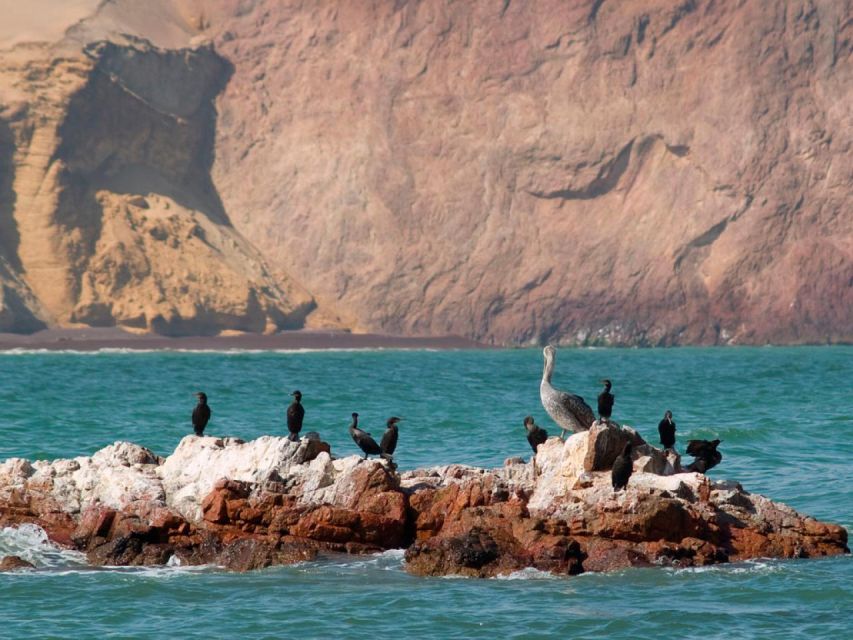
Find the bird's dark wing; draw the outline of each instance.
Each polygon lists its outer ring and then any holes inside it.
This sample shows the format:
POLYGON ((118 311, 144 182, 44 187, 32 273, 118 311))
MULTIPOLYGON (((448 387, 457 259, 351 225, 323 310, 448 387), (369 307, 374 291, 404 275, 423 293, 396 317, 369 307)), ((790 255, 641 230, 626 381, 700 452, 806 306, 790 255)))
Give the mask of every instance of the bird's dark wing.
POLYGON ((294 402, 287 408, 287 422, 288 430, 292 432, 297 432, 301 430, 305 412, 304 408, 301 404, 294 402))
POLYGON ((398 436, 397 430, 389 428, 384 433, 380 443, 381 452, 389 455, 393 455, 397 444, 398 436))
POLYGON ((360 438, 359 445, 362 449, 364 451, 369 454, 373 454, 377 455, 381 453, 381 450, 379 446, 376 442, 370 435, 366 433, 360 438))
POLYGON ((612 468, 611 475, 612 484, 614 488, 625 487, 632 473, 633 465, 631 458, 628 456, 619 455, 615 460, 612 468))
POLYGON ((204 428, 209 421, 211 414, 211 408, 207 405, 198 405, 193 409, 192 420, 193 427, 204 428))
POLYGON ((377 455, 381 453, 379 446, 376 442, 370 435, 370 434, 360 429, 356 428, 353 432, 352 436, 356 443, 362 451, 368 454, 372 454, 377 455))
POLYGON ((687 444, 686 453, 689 455, 696 457, 703 455, 703 453, 707 448, 709 444, 707 440, 689 440, 687 444))

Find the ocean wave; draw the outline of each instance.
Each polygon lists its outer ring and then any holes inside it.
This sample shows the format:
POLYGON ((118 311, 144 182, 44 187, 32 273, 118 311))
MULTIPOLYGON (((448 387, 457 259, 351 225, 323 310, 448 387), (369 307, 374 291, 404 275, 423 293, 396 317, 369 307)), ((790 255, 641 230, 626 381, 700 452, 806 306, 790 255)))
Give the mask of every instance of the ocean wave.
POLYGON ((503 580, 507 581, 518 580, 556 580, 562 577, 549 572, 539 570, 531 567, 529 567, 504 575, 500 575, 495 578, 498 580, 503 580))
POLYGON ((675 567, 668 567, 664 569, 667 573, 674 574, 694 573, 698 574, 707 573, 722 573, 735 575, 744 574, 771 574, 785 571, 784 560, 764 558, 728 564, 720 564, 704 566, 679 568, 675 567))
POLYGON ((96 566, 88 564, 85 554, 80 552, 63 548, 49 540, 47 533, 40 527, 34 524, 25 524, 19 526, 0 529, 0 556, 15 555, 35 565, 36 569, 48 570, 51 576, 99 572, 109 572, 138 575, 143 577, 170 578, 181 574, 217 571, 223 571, 223 568, 213 565, 183 565, 178 557, 172 556, 166 565, 141 567, 133 566, 96 566))
POLYGON ((50 576, 67 576, 101 574, 118 574, 146 579, 167 580, 178 579, 189 574, 227 573, 228 571, 222 566, 208 564, 200 565, 167 565, 145 566, 100 566, 88 565, 76 567, 66 567, 50 570, 50 576))
POLYGON ((39 568, 53 568, 75 566, 87 566, 85 555, 76 551, 64 549, 49 540, 46 532, 39 526, 32 524, 25 524, 17 527, 7 527, 0 530, 0 556, 13 555, 18 556, 39 568))
POLYGON ((338 570, 346 572, 361 572, 365 570, 375 570, 398 571, 402 569, 405 553, 405 549, 392 549, 365 556, 352 557, 335 555, 327 557, 324 561, 298 563, 289 567, 296 567, 304 572, 313 573, 320 573, 330 570, 338 570))

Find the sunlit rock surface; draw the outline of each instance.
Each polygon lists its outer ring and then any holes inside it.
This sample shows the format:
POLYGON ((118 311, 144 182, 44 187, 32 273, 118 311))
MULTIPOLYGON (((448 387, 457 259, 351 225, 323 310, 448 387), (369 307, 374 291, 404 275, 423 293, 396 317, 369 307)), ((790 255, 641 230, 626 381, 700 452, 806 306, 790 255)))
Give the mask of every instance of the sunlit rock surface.
POLYGON ((817 521, 729 482, 714 481, 698 473, 676 473, 670 464, 661 476, 638 469, 649 456, 640 451, 635 454, 635 470, 625 491, 612 492, 609 470, 592 469, 606 462, 592 457, 598 439, 639 438, 633 430, 613 426, 574 435, 564 442, 553 437, 538 449, 535 475, 532 464, 511 460, 507 466, 490 470, 451 465, 396 474, 383 462, 351 456, 334 460, 324 442, 264 436, 253 441, 187 436, 165 460, 137 445, 120 441, 90 456, 49 462, 10 459, 0 464, 0 527, 36 523, 56 542, 85 552, 95 564, 216 563, 238 571, 310 559, 320 552, 368 553, 394 548, 406 548, 407 568, 418 575, 494 576, 527 567, 567 574, 649 565, 692 566, 762 557, 810 557, 846 553, 847 532, 842 527, 817 521))
POLYGON ((45 326, 112 326, 171 335, 329 326, 396 334, 461 335, 493 343, 678 344, 853 342, 853 218, 849 214, 853 166, 853 26, 848 3, 833 0, 745 2, 642 0, 628 3, 549 0, 534 2, 281 2, 277 0, 110 0, 37 0, 7 7, 0 25, 0 331, 32 331, 45 326))

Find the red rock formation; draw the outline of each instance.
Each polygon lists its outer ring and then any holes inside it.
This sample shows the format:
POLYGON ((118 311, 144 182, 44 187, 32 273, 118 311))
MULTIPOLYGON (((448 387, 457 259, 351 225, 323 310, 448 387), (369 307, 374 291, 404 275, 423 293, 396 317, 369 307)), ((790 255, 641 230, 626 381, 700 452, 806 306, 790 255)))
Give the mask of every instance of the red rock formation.
MULTIPOLYGON (((564 443, 555 437, 539 447, 537 477, 533 479, 530 464, 515 463, 490 471, 455 465, 395 475, 382 463, 351 457, 334 461, 307 439, 295 444, 284 438, 265 437, 249 443, 188 436, 165 462, 139 446, 119 442, 87 458, 33 463, 12 459, 0 465, 0 527, 35 522, 57 543, 86 552, 93 564, 125 565, 213 563, 241 571, 307 560, 322 552, 367 553, 406 547, 407 570, 419 575, 495 576, 529 567, 567 575, 645 565, 691 566, 761 557, 813 557, 847 552, 847 532, 840 526, 818 522, 761 496, 750 495, 735 483, 713 482, 700 474, 657 475, 636 470, 626 491, 613 493, 607 471, 587 471, 589 457, 608 448, 594 442, 619 439, 615 425, 574 435, 564 443)), ((649 457, 637 452, 637 466, 649 457)), ((621 437, 633 439, 637 435, 626 430, 621 437)))

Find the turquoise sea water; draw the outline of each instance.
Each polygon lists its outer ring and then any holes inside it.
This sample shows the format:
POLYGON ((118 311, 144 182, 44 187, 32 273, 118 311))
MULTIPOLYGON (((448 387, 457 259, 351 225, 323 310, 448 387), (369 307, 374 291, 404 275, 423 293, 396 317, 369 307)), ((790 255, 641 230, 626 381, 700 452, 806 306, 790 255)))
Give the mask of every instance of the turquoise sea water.
MULTIPOLYGON (((38 571, 0 575, 0 638, 74 637, 353 638, 666 638, 853 638, 853 562, 849 556, 834 559, 754 562, 693 570, 639 569, 561 579, 530 571, 495 580, 414 578, 403 572, 400 550, 369 557, 330 557, 317 562, 236 575, 210 567, 90 568, 76 554, 55 549, 33 529, 0 531, 0 556, 13 552, 35 561, 38 571)), ((306 408, 306 430, 318 430, 339 456, 358 452, 347 434, 348 414, 357 410, 366 428, 378 435, 388 415, 404 415, 397 458, 401 469, 454 462, 497 467, 509 456, 530 454, 521 421, 528 413, 553 434, 560 432, 546 416, 537 398, 543 358, 538 350, 243 353, 0 353, 0 460, 10 457, 47 458, 85 456, 117 440, 131 440, 166 456, 191 429, 189 419, 197 389, 207 392, 214 415, 206 432, 249 439, 267 433, 286 434, 282 416, 291 390, 300 388, 306 408)), ((821 519, 853 527, 853 347, 637 350, 584 349, 559 351, 554 383, 594 401, 602 376, 614 380, 615 419, 633 426, 654 443, 657 423, 666 409, 674 411, 681 452, 688 438, 721 438, 724 462, 709 475, 729 479, 821 519)))

